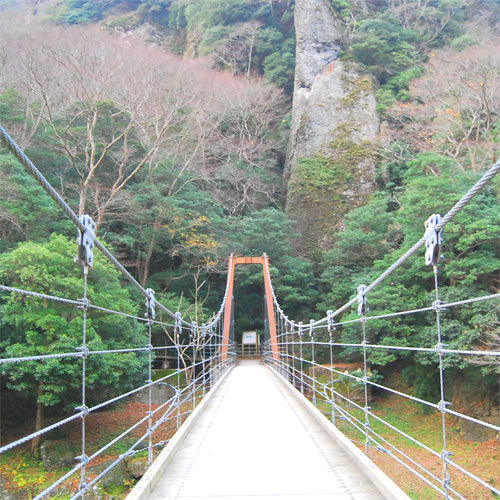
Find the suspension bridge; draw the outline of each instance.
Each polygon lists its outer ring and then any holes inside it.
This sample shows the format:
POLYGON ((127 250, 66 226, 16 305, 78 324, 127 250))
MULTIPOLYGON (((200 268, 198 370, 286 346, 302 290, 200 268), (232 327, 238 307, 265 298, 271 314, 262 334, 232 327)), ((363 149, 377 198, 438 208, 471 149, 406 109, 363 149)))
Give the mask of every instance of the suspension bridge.
POLYGON ((78 231, 77 252, 81 272, 82 298, 57 296, 2 284, 0 289, 6 296, 51 302, 79 311, 82 321, 81 343, 75 351, 15 357, 0 356, 0 367, 25 362, 74 361, 81 369, 81 401, 74 414, 0 446, 0 454, 9 452, 72 422, 81 422, 81 450, 75 458, 75 465, 34 496, 35 500, 57 495, 67 483, 77 477, 79 483, 69 498, 91 498, 101 480, 123 461, 134 456, 146 456, 148 469, 127 497, 131 500, 147 498, 182 499, 223 498, 325 498, 344 499, 409 498, 372 460, 375 454, 384 454, 436 494, 445 498, 466 498, 455 485, 454 478, 458 473, 476 484, 479 491, 498 496, 500 492, 490 480, 470 470, 461 461, 460 453, 451 454, 448 440, 450 417, 499 432, 500 426, 453 409, 445 394, 445 360, 451 355, 498 358, 500 351, 450 349, 443 335, 444 311, 484 301, 497 304, 500 293, 474 297, 455 302, 446 302, 440 299, 439 267, 443 228, 499 173, 500 161, 493 165, 445 215, 430 214, 420 239, 372 282, 358 287, 349 301, 318 320, 306 322, 291 320, 282 309, 273 288, 268 256, 229 256, 226 290, 220 307, 204 325, 186 321, 179 312, 172 311, 156 299, 154 290, 142 286, 95 235, 95 225, 89 215, 78 216, 1 126, 2 142, 76 226, 78 231), (266 338, 260 359, 238 360, 234 330, 233 293, 235 266, 261 264, 264 273, 266 338), (437 356, 440 400, 429 401, 375 381, 370 375, 368 353, 383 350, 437 356), (434 301, 419 309, 379 314, 368 308, 370 293, 410 259, 423 259, 434 271, 434 301), (145 384, 90 406, 87 396, 89 360, 112 354, 137 353, 147 356, 145 384), (370 407, 370 391, 380 390, 438 413, 442 445, 438 448, 429 446, 410 433, 385 420, 370 407), (144 317, 94 303, 88 287, 96 250, 100 252, 144 298, 144 317), (87 423, 90 415, 143 392, 147 394, 147 409, 141 419, 91 453, 88 446, 87 423), (434 337, 424 346, 381 345, 368 342, 367 327, 376 320, 421 314, 434 315, 434 337), (117 349, 91 350, 87 337, 88 320, 96 312, 141 323, 147 329, 147 344, 117 349), (153 381, 152 365, 156 352, 178 360, 175 371, 153 381), (420 460, 379 430, 380 426, 408 442, 440 465, 440 472, 420 460), (358 372, 344 371, 336 356, 338 350, 347 347, 358 351, 361 361, 358 372), (133 435, 135 442, 98 472, 92 472, 92 465, 117 443, 128 442, 133 435), (359 325, 361 334, 357 342, 340 342, 335 330, 359 325), (178 430, 169 441, 156 438, 162 425, 174 421, 178 430), (161 327, 172 341, 164 345, 153 345, 152 328, 161 327), (361 397, 353 397, 339 388, 346 379, 359 387, 361 397), (171 390, 162 402, 153 402, 153 388, 164 385, 171 390), (346 425, 362 437, 362 442, 341 431, 346 425), (343 320, 343 314, 357 307, 358 318, 343 320), (319 362, 319 354, 331 361, 327 364, 319 362))

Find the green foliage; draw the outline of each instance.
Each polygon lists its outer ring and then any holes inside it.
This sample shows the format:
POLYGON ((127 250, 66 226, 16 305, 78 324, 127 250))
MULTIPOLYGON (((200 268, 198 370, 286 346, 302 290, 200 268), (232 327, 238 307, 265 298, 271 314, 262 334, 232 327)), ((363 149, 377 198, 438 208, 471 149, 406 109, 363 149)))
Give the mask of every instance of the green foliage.
MULTIPOLYGON (((82 313, 73 307, 46 300, 4 293, 1 302, 2 353, 6 357, 14 357, 72 352, 82 344, 82 313)), ((0 280, 12 286, 63 297, 75 299, 81 297, 83 292, 83 281, 80 267, 73 262, 77 247, 73 242, 62 236, 53 234, 48 242, 40 243, 27 242, 19 244, 17 248, 0 256, 0 280)), ((2 365, 2 372, 9 388, 18 391, 27 391, 45 406, 62 405, 70 409, 78 403, 81 380, 81 362, 75 357, 2 365)), ((87 385, 89 401, 101 401, 104 397, 128 390, 139 382, 145 367, 145 358, 135 353, 90 356, 87 361, 87 385)), ((115 349, 146 344, 146 337, 142 326, 121 316, 112 316, 89 310, 87 324, 87 344, 90 350, 115 349)), ((97 305, 120 310, 132 314, 138 314, 137 307, 132 301, 127 289, 120 285, 118 272, 100 255, 96 255, 95 265, 89 273, 88 298, 97 305)))
POLYGON ((49 231, 54 230, 70 234, 74 233, 73 225, 65 217, 34 179, 29 175, 13 156, 4 152, 0 148, 0 173, 2 181, 0 185, 0 226, 2 233, 2 239, 0 243, 0 252, 11 248, 17 242, 27 239, 34 241, 41 241, 46 239, 49 231))
MULTIPOLYGON (((398 194, 399 208, 395 210, 390 197, 382 193, 376 193, 366 206, 351 211, 345 219, 345 227, 330 251, 325 254, 322 279, 325 286, 321 308, 332 308, 332 304, 339 306, 355 295, 357 286, 371 282, 424 234, 424 221, 433 213, 443 213, 443 209, 450 209, 478 178, 477 174, 460 169, 455 160, 433 153, 422 153, 401 163, 397 171, 397 188, 390 188, 398 194)), ((446 226, 444 233, 444 262, 440 266, 440 299, 446 302, 454 302, 467 298, 490 293, 500 264, 497 243, 500 236, 500 216, 498 209, 496 187, 492 185, 479 195, 446 226)), ((370 315, 380 315, 393 312, 430 306, 435 298, 432 270, 425 266, 423 255, 419 253, 369 294, 370 315)), ((474 349, 497 328, 498 316, 490 304, 479 303, 443 311, 441 320, 443 340, 452 349, 474 349)), ((371 343, 432 348, 437 342, 434 312, 420 314, 370 321, 367 326, 367 335, 371 343)), ((420 353, 410 358, 407 351, 371 350, 368 355, 371 365, 381 367, 398 366, 401 360, 412 359, 411 370, 416 395, 434 397, 432 386, 438 360, 436 353, 420 353)), ((445 368, 451 374, 456 370, 479 374, 463 356, 445 356, 445 368)), ((343 342, 358 343, 363 339, 360 324, 342 327, 337 333, 343 342)), ((343 350, 343 360, 359 361, 362 352, 357 347, 343 350)), ((356 313, 344 315, 343 319, 357 318, 356 313)))
POLYGON ((417 33, 407 28, 403 28, 395 18, 389 15, 385 15, 379 18, 366 20, 361 23, 359 35, 353 40, 352 51, 355 59, 364 65, 378 78, 381 83, 385 83, 392 76, 411 67, 422 58, 414 45, 418 39, 417 33))
POLYGON ((67 24, 85 24, 101 20, 103 17, 105 10, 118 2, 118 0, 95 0, 91 1, 79 0, 65 0, 61 3, 57 3, 52 9, 51 16, 56 22, 67 24))

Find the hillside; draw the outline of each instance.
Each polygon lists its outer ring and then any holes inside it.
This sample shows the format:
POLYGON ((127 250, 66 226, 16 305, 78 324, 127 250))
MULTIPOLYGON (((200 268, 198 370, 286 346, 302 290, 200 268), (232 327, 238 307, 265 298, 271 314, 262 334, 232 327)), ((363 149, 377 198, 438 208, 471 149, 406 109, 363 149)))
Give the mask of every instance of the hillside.
MULTIPOLYGON (((448 210, 499 156, 500 112, 499 0, 383 0, 39 0, 0 1, 0 121, 78 214, 91 214, 103 239, 143 286, 153 288, 161 300, 190 321, 205 322, 222 298, 228 254, 269 255, 276 294, 286 313, 305 322, 317 318, 356 295, 358 285, 370 282, 424 234, 424 222, 431 214, 448 210)), ((69 289, 73 271, 63 263, 70 252, 75 231, 7 151, 0 148, 0 280, 12 286, 40 285, 46 294, 69 289)), ((440 283, 441 300, 452 301, 500 292, 500 217, 497 179, 446 228, 440 283)), ((498 419, 498 366, 491 360, 478 365, 457 354, 445 368, 451 401, 476 405, 479 417, 498 419)), ((434 275, 422 259, 399 270, 395 279, 382 285, 369 297, 378 314, 417 309, 433 303, 434 275)), ((499 348, 499 311, 482 301, 448 313, 445 340, 450 349, 499 348)), ((408 384, 415 396, 438 399, 436 377, 429 374, 438 357, 381 351, 369 354, 368 362, 379 381, 396 374, 397 383, 408 384)), ((61 327, 53 311, 53 324, 40 324, 18 304, 1 297, 0 347, 15 357, 21 339, 42 345, 42 334, 61 327)), ((379 321, 368 334, 372 343, 428 347, 435 319, 423 316, 379 321)), ((249 267, 238 270, 235 293, 237 331, 263 328, 261 271, 249 267)), ((48 413, 74 404, 72 392, 61 394, 39 373, 21 382, 10 369, 2 368, 4 390, 24 393, 27 407, 44 406, 48 413)), ((141 339, 142 330, 96 322, 96 330, 108 332, 94 341, 109 347, 119 341, 119 332, 129 339, 141 339)), ((336 331, 338 342, 359 342, 360 330, 347 328, 336 331)), ((335 355, 344 362, 360 362, 360 351, 345 347, 335 355)), ((128 384, 124 369, 109 384, 118 389, 128 384)), ((131 357, 130 376, 139 379, 139 358, 131 357)), ((132 290, 119 298, 135 314, 132 290)), ((116 287, 119 279, 109 270, 109 287, 116 287)), ((73 331, 73 318, 64 318, 64 326, 73 331)), ((488 431, 477 440, 492 439, 488 431)), ((94 394, 103 389, 97 380, 94 394)))

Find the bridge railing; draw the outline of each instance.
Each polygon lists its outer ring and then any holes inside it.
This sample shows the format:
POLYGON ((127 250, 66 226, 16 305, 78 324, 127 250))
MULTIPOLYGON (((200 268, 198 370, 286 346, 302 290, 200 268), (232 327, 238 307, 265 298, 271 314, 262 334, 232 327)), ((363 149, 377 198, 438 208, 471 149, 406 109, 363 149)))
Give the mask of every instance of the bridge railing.
POLYGON ((499 489, 486 478, 482 478, 459 462, 460 456, 453 460, 448 441, 450 429, 448 420, 450 416, 500 433, 498 425, 453 409, 445 397, 445 363, 448 357, 457 355, 467 358, 489 358, 500 360, 500 350, 449 349, 443 334, 443 312, 485 301, 498 301, 500 294, 496 293, 447 303, 440 299, 439 276, 439 263, 443 229, 488 183, 500 170, 500 160, 484 174, 478 181, 442 218, 437 214, 432 214, 427 221, 424 236, 370 284, 359 286, 353 298, 336 310, 330 310, 322 319, 305 323, 290 320, 281 308, 273 290, 278 332, 279 360, 273 359, 269 340, 264 347, 264 359, 292 384, 330 416, 333 423, 342 427, 346 424, 363 439, 366 453, 371 456, 373 450, 386 454, 445 498, 466 498, 457 489, 451 479, 453 472, 464 475, 491 494, 500 495, 499 489), (416 252, 425 245, 426 249, 425 262, 432 267, 434 275, 434 300, 425 307, 380 314, 368 313, 368 296, 374 289, 412 257, 421 258, 416 252), (408 391, 394 389, 373 379, 368 360, 369 353, 388 351, 437 357, 437 370, 439 378, 439 401, 430 401, 417 397, 408 391), (416 437, 392 424, 372 410, 370 403, 373 390, 393 395, 440 413, 441 449, 435 449, 416 437), (390 344, 379 345, 368 341, 367 326, 380 319, 405 318, 424 314, 434 314, 434 338, 426 347, 390 344), (429 454, 442 467, 442 474, 436 473, 415 457, 402 450, 396 439, 387 437, 388 433, 398 436, 429 454), (340 328, 351 329, 358 324, 358 342, 341 342, 335 330, 340 328), (358 352, 359 364, 347 366, 340 351, 347 348, 358 352), (354 306, 358 307, 358 318, 342 320, 342 313, 348 312, 354 306), (318 353, 323 360, 327 357, 328 363, 318 363, 318 353))
POLYGON ((81 420, 81 454, 75 457, 77 464, 47 487, 34 495, 34 500, 57 494, 57 490, 79 474, 79 487, 72 493, 71 500, 82 497, 122 461, 141 452, 147 453, 147 463, 152 464, 154 449, 165 445, 168 441, 155 439, 155 432, 166 423, 174 419, 178 428, 185 416, 193 410, 197 403, 233 365, 236 359, 236 344, 229 340, 227 359, 223 359, 223 342, 222 329, 227 288, 221 305, 208 322, 202 325, 186 321, 179 312, 173 312, 156 299, 154 291, 143 287, 123 266, 95 235, 95 226, 89 216, 78 217, 75 213, 0 125, 0 138, 9 150, 78 228, 78 261, 82 270, 82 286, 74 294, 80 298, 58 296, 1 284, 0 291, 12 297, 21 296, 28 301, 42 300, 55 303, 71 309, 79 309, 82 319, 82 341, 74 351, 9 357, 4 353, 0 354, 0 370, 7 366, 30 362, 45 363, 52 359, 71 360, 81 364, 81 400, 74 413, 36 431, 5 444, 0 443, 0 455, 45 436, 52 431, 75 421, 81 420), (88 382, 87 361, 96 357, 125 353, 136 353, 148 356, 144 366, 146 380, 144 384, 125 393, 116 395, 93 406, 88 406, 87 388, 88 382), (98 249, 132 286, 136 288, 146 299, 143 316, 93 303, 88 291, 88 280, 92 273, 94 248, 98 249), (147 409, 143 417, 90 455, 86 425, 89 415, 141 393, 147 392, 147 409), (91 350, 87 338, 88 319, 96 312, 112 316, 120 316, 143 325, 147 332, 145 345, 114 349, 91 350), (132 438, 135 442, 97 474, 90 474, 88 469, 112 447, 126 438, 132 438), (166 375, 153 380, 152 364, 157 351, 177 360, 177 367, 166 375), (159 404, 152 404, 152 391, 155 386, 168 386, 173 395, 159 404), (152 345, 152 328, 161 328, 167 339, 165 345, 152 345), (169 319, 163 321, 163 312, 169 319), (147 431, 140 430, 146 426, 147 431))

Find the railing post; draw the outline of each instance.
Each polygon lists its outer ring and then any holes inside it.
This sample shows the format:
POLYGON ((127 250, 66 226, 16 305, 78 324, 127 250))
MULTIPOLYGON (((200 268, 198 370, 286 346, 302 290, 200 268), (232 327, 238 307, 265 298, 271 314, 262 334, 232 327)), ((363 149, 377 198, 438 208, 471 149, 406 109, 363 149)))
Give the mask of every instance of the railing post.
POLYGON ((300 370, 301 376, 300 381, 301 393, 304 394, 304 377, 303 356, 303 344, 302 340, 303 330, 303 322, 299 322, 298 330, 299 340, 299 348, 300 366, 300 370))
POLYGON ((311 350, 312 372, 312 401, 315 406, 317 401, 316 392, 316 376, 315 349, 314 332, 314 328, 313 326, 314 320, 310 319, 309 333, 311 346, 311 350))
POLYGON ((368 381, 369 379, 367 365, 367 351, 366 346, 367 342, 366 338, 366 318, 365 318, 367 310, 366 291, 366 285, 361 285, 357 287, 358 296, 357 294, 358 304, 358 315, 362 316, 361 321, 363 333, 363 338, 362 342, 363 350, 363 370, 364 374, 363 378, 364 386, 364 394, 365 404, 364 408, 365 420, 364 424, 365 436, 365 451, 367 455, 371 457, 371 443, 369 435, 370 429, 370 425, 369 414, 370 410, 368 394, 368 381))
POLYGON ((77 240, 78 248, 78 262, 83 266, 83 282, 82 315, 82 342, 80 348, 82 360, 81 385, 81 406, 74 409, 82 412, 81 437, 81 455, 75 458, 82 464, 80 474, 79 491, 82 491, 81 497, 84 498, 87 486, 86 475, 86 467, 89 462, 88 456, 86 454, 86 418, 89 412, 86 402, 86 359, 89 352, 86 339, 87 327, 87 313, 90 303, 88 299, 88 276, 90 267, 92 267, 94 262, 93 250, 96 238, 95 233, 96 226, 90 216, 86 215, 81 215, 80 221, 85 229, 79 231, 79 235, 77 240))
POLYGON ((196 404, 196 382, 197 378, 196 371, 196 361, 197 349, 196 349, 199 332, 197 323, 194 320, 192 323, 191 330, 190 343, 192 343, 192 356, 191 354, 192 362, 191 360, 192 366, 191 382, 192 386, 192 410, 194 411, 196 404))
POLYGON ((146 290, 148 297, 145 304, 147 308, 147 314, 146 312, 148 331, 148 345, 147 343, 148 354, 148 413, 148 467, 152 464, 153 459, 152 430, 152 374, 152 352, 153 348, 152 343, 152 324, 155 317, 155 293, 150 287, 146 290))
MULTIPOLYGON (((176 324, 174 334, 177 356, 177 394, 181 395, 180 394, 181 389, 180 384, 180 369, 181 358, 180 337, 182 333, 182 316, 180 312, 176 312, 176 324)), ((180 405, 180 398, 176 403, 176 427, 178 430, 181 424, 180 405)))
POLYGON ((333 368, 333 332, 334 328, 333 323, 334 322, 332 310, 328 310, 327 313, 328 323, 329 345, 329 351, 330 367, 329 371, 330 373, 331 395, 331 419, 333 424, 336 425, 335 397, 335 382, 333 368))
POLYGON ((442 431, 443 449, 440 455, 443 467, 442 485, 445 492, 445 498, 450 499, 449 492, 451 484, 450 476, 448 468, 448 460, 451 455, 447 448, 447 437, 446 406, 451 404, 445 400, 443 355, 442 350, 445 346, 442 342, 441 321, 441 310, 439 296, 439 276, 438 265, 441 258, 442 230, 435 230, 441 221, 441 216, 438 214, 433 214, 425 221, 425 243, 426 247, 425 260, 426 265, 433 265, 435 296, 435 300, 433 304, 433 308, 436 314, 436 327, 437 337, 436 352, 438 353, 439 361, 440 395, 440 400, 438 407, 442 416, 442 431))

